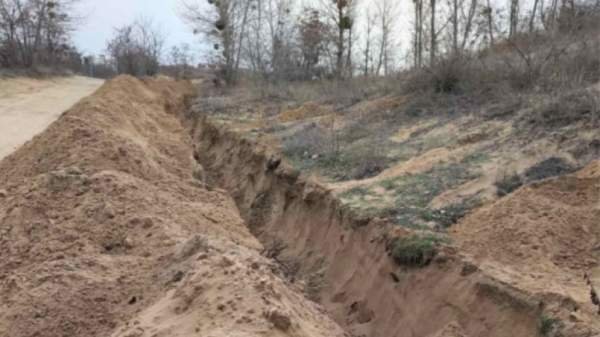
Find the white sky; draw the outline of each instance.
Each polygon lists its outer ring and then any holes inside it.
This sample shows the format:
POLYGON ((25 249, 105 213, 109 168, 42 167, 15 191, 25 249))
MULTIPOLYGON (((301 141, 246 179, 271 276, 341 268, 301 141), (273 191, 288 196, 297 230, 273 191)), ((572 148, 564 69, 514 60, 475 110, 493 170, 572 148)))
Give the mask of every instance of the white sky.
POLYGON ((167 36, 166 48, 183 43, 189 43, 195 51, 200 48, 200 41, 182 21, 179 16, 179 0, 81 0, 78 10, 84 17, 73 38, 75 45, 86 54, 104 54, 106 42, 111 36, 115 27, 130 23, 141 16, 152 19, 167 36))

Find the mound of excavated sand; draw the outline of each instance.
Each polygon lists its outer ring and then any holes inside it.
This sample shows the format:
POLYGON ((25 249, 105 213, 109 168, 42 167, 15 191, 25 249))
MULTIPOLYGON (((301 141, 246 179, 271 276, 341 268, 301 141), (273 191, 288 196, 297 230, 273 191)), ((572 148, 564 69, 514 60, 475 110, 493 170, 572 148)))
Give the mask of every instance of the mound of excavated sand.
POLYGON ((596 274, 600 265, 600 161, 595 161, 577 173, 543 181, 520 189, 512 194, 480 209, 465 218, 455 229, 453 235, 460 248, 479 262, 484 270, 507 283, 529 292, 564 299, 564 303, 574 302, 574 311, 593 313, 596 323, 600 322, 597 315, 599 309, 592 299, 589 277, 596 274))
POLYGON ((191 177, 195 169, 190 142, 177 117, 191 88, 188 84, 162 79, 141 81, 128 77, 120 77, 102 86, 97 93, 79 103, 41 134, 0 163, 0 336, 103 336, 127 337, 142 336, 197 336, 208 337, 241 336, 342 336, 343 332, 313 304, 275 275, 277 267, 260 255, 261 245, 248 231, 231 199, 223 191, 209 191, 191 177))

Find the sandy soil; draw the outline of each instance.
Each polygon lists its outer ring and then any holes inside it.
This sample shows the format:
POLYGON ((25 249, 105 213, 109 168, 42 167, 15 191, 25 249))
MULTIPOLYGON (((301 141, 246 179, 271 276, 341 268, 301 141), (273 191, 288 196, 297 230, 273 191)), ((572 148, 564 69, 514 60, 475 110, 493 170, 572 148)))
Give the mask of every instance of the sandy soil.
MULTIPOLYGON (((478 114, 458 116, 437 126, 429 120, 402 127, 391 135, 392 150, 405 146, 418 149, 415 154, 394 164, 374 177, 323 185, 313 182, 305 170, 302 175, 281 163, 270 168, 279 154, 262 148, 260 139, 254 144, 254 124, 250 134, 237 124, 234 130, 220 127, 223 123, 204 122, 197 140, 197 155, 218 184, 232 193, 243 216, 263 243, 282 241, 287 248, 283 256, 300 262, 305 280, 311 280, 313 270, 323 270, 324 286, 317 295, 338 323, 356 336, 428 336, 432 337, 485 336, 599 336, 600 234, 598 225, 600 200, 598 161, 589 164, 597 145, 597 131, 587 137, 588 127, 578 122, 567 125, 553 133, 524 129, 519 123, 531 110, 523 110, 506 119, 489 119, 478 114), (383 234, 376 232, 386 230, 385 223, 375 219, 370 222, 355 220, 332 196, 353 187, 372 187, 383 180, 427 171, 444 163, 458 163, 478 173, 472 181, 445 190, 431 201, 429 208, 441 208, 474 197, 482 198, 483 207, 471 210, 468 217, 447 232, 449 245, 427 268, 414 269, 393 265, 385 254, 381 238, 408 235, 414 231, 398 226, 383 234), (549 157, 557 157, 573 163, 574 167, 588 165, 579 173, 545 180, 530 184, 498 200, 496 181, 505 174, 520 174, 549 157), (236 131, 242 133, 236 142, 236 131)), ((279 125, 273 126, 274 133, 284 139, 300 131, 304 123, 313 122, 320 112, 312 103, 297 109, 284 111, 279 125)), ((362 126, 376 134, 377 118, 362 126)), ((205 116, 213 111, 198 103, 198 116, 205 116)), ((369 188, 369 196, 386 193, 385 189, 369 188)), ((357 116, 352 112, 340 116, 341 123, 357 116)), ((384 205, 388 199, 377 199, 369 204, 384 205)), ((365 104, 360 104, 361 114, 368 110, 365 104)), ((365 136, 362 142, 377 138, 365 136)))
POLYGON ((34 136, 42 131, 51 123, 59 117, 62 112, 66 110, 83 97, 87 96, 97 89, 103 82, 102 80, 76 76, 78 77, 61 78, 50 80, 41 80, 24 78, 6 79, 0 79, 0 159, 9 154, 34 136))
POLYGON ((543 296, 564 298, 565 303, 571 302, 578 309, 576 319, 598 323, 597 316, 600 312, 597 301, 596 289, 600 244, 600 228, 597 223, 600 218, 600 161, 595 161, 578 173, 548 180, 525 187, 506 197, 475 211, 452 229, 453 238, 462 251, 474 258, 485 272, 506 283, 532 294, 539 294, 543 296))
MULTIPOLYGON (((519 220, 537 216, 528 208, 532 200, 522 200, 521 206, 514 200, 509 212, 492 215, 493 221, 486 218, 464 226, 454 241, 466 245, 445 247, 428 267, 412 268, 395 265, 386 253, 386 238, 411 235, 408 229, 376 220, 367 223, 354 218, 327 188, 309 178, 300 176, 284 162, 275 166, 277 155, 258 141, 253 141, 203 119, 197 128, 195 155, 206 168, 211 181, 231 192, 244 218, 254 232, 266 246, 279 240, 285 248, 280 260, 299 262, 301 271, 293 277, 310 286, 309 293, 320 301, 336 321, 354 336, 443 337, 539 336, 539 324, 543 317, 559 319, 554 336, 585 337, 596 336, 600 328, 593 322, 597 317, 590 296, 591 289, 584 277, 584 271, 588 272, 589 283, 594 284, 597 276, 588 249, 596 246, 597 232, 590 224, 596 213, 590 206, 597 194, 594 188, 583 189, 585 182, 581 181, 565 198, 581 195, 582 207, 571 209, 561 207, 555 211, 550 210, 541 224, 531 219, 519 232, 519 220), (560 228, 562 221, 576 220, 577 212, 581 213, 581 223, 588 227, 588 240, 578 232, 577 221, 569 228, 560 228), (525 246, 518 252, 521 236, 525 240, 540 240, 539 252, 525 246), (515 264, 502 264, 513 252, 521 254, 524 265, 515 257, 515 264), (548 255, 565 263, 561 268, 552 268, 548 255), (491 253, 488 260, 479 259, 478 252, 485 254, 487 248, 491 253), (510 216, 518 215, 517 222, 501 223, 510 216), (516 282, 527 278, 531 275, 538 278, 526 283, 516 282), (567 260, 551 252, 562 252, 567 260), (568 265, 572 265, 576 272, 566 270, 568 265)), ((557 191, 540 189, 539 202, 547 202, 557 191)), ((593 176, 595 171, 590 167, 588 175, 593 176)))
POLYGON ((342 337, 344 332, 325 315, 318 305, 309 301, 280 275, 279 265, 261 255, 263 247, 248 230, 232 200, 225 191, 207 188, 194 172, 202 171, 194 160, 190 136, 178 117, 192 88, 188 84, 165 79, 139 80, 129 77, 120 77, 104 85, 93 95, 82 100, 39 135, 0 162, 0 316, 0 337, 40 336, 187 337, 259 337, 342 337))

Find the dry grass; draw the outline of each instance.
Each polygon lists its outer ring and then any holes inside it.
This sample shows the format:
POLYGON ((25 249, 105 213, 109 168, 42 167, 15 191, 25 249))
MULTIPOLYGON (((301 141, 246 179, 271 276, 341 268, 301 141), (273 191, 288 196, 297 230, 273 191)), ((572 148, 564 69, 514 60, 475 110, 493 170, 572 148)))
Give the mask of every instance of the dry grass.
POLYGON ((476 96, 484 96, 488 98, 531 92, 550 92, 580 88, 600 81, 600 39, 598 39, 598 28, 594 26, 588 27, 584 30, 580 29, 575 31, 552 34, 537 32, 521 35, 511 40, 502 41, 491 50, 477 53, 469 52, 442 58, 433 66, 405 74, 406 80, 403 86, 404 92, 435 93, 476 96))

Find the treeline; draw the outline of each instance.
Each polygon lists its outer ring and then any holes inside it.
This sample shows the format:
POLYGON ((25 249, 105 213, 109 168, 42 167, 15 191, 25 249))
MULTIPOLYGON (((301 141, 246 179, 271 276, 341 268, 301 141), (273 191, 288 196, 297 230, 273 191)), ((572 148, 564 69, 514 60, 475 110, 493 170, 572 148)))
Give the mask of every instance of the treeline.
POLYGON ((168 51, 164 51, 165 35, 149 18, 138 18, 131 23, 115 28, 113 36, 107 42, 105 55, 83 56, 71 42, 71 36, 79 24, 83 24, 85 19, 75 15, 75 7, 78 0, 0 0, 0 68, 15 69, 34 69, 43 67, 50 72, 58 72, 66 70, 96 77, 109 78, 119 74, 128 74, 136 76, 152 76, 162 71, 174 76, 182 77, 189 75, 193 58, 190 47, 186 45, 175 47, 168 51))
POLYGON ((0 67, 11 68, 29 68, 37 66, 62 66, 78 70, 81 66, 81 58, 78 52, 70 43, 70 34, 77 20, 72 15, 72 7, 76 1, 72 0, 0 0, 0 67))
POLYGON ((443 77, 437 85, 440 90, 452 90, 454 83, 457 72, 474 70, 465 68, 467 64, 481 63, 484 58, 491 63, 482 68, 501 67, 499 72, 518 71, 522 77, 532 77, 561 61, 563 57, 571 57, 574 49, 587 54, 586 58, 598 49, 598 40, 590 40, 590 32, 596 34, 600 25, 600 0, 506 0, 502 1, 480 0, 410 0, 408 8, 412 7, 412 12, 401 12, 398 0, 317 0, 311 1, 277 0, 183 0, 184 17, 196 34, 202 34, 213 47, 214 61, 220 64, 222 79, 233 84, 241 73, 257 74, 267 79, 304 80, 324 77, 342 79, 357 76, 378 76, 389 75, 400 71, 424 69, 426 73, 434 77, 443 77), (410 44, 399 44, 406 36, 410 36, 410 44), (448 66, 454 73, 446 74, 448 66), (411 20, 409 27, 402 23, 411 20))
MULTIPOLYGON (((201 44, 210 48, 208 64, 218 64, 221 79, 232 85, 245 73, 267 81, 297 81, 329 78, 340 80, 357 76, 374 77, 413 72, 418 73, 410 83, 415 87, 432 87, 439 91, 465 90, 465 85, 480 89, 484 83, 504 81, 515 87, 552 86, 558 81, 577 80, 593 81, 600 80, 600 72, 598 64, 600 20, 600 0, 401 0, 250 0, 179 0, 181 17, 199 37, 201 44)), ((103 56, 83 57, 70 42, 71 34, 83 18, 76 18, 74 7, 78 0, 0 0, 0 68, 29 68, 37 66, 64 67, 93 76, 109 77, 122 73, 138 76, 151 76, 161 72, 180 77, 190 76, 194 68, 194 55, 190 46, 184 45, 167 50, 165 46, 165 34, 149 19, 141 18, 115 29, 103 56)))

